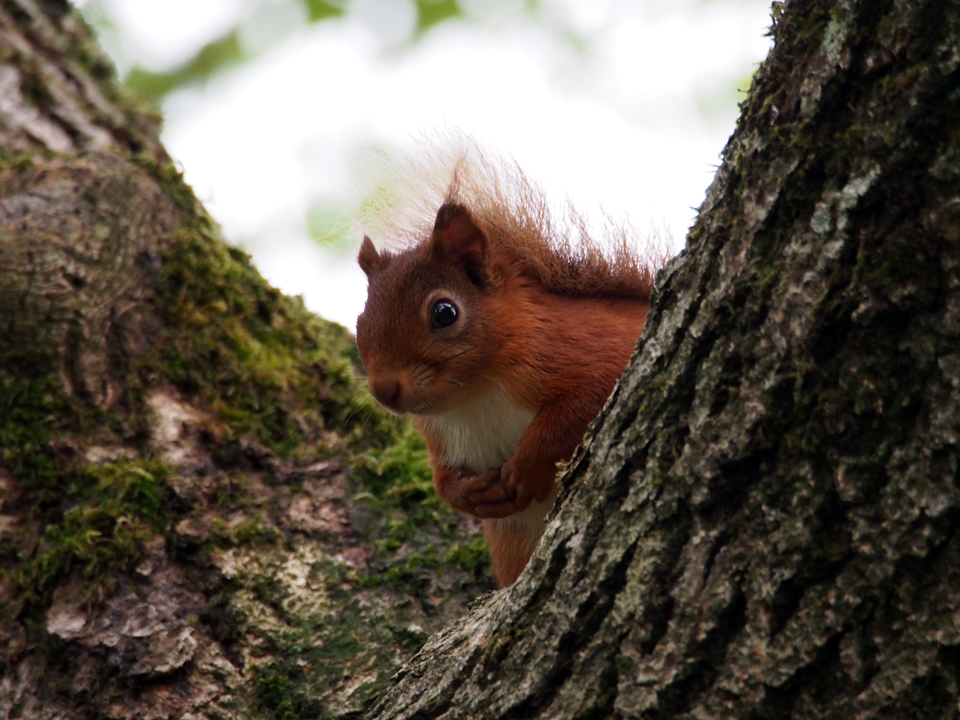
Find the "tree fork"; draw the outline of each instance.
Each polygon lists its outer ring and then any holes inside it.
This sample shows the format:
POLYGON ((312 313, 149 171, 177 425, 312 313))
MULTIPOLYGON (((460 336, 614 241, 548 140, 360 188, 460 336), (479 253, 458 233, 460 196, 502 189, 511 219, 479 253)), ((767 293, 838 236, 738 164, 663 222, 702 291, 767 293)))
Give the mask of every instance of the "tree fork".
MULTIPOLYGON (((955 0, 817 1, 774 5, 775 49, 758 71, 684 254, 665 269, 637 356, 566 477, 559 510, 522 581, 434 636, 369 712, 369 717, 776 717, 956 717, 960 633, 957 458, 960 387, 958 272, 960 8, 955 0)), ((61 387, 81 402, 114 413, 118 396, 145 414, 144 387, 170 423, 158 433, 140 419, 90 438, 54 437, 5 458, 0 473, 0 552, 4 563, 41 560, 43 522, 28 513, 29 472, 47 473, 45 520, 60 520, 83 504, 60 491, 65 477, 96 499, 112 477, 173 499, 152 517, 125 497, 112 499, 117 525, 153 535, 118 547, 123 561, 142 561, 146 576, 123 567, 100 569, 119 589, 99 607, 78 606, 77 572, 57 574, 25 601, 6 572, 0 575, 0 709, 24 717, 254 716, 281 712, 355 717, 420 635, 456 613, 457 603, 429 604, 472 582, 431 571, 411 575, 413 589, 365 587, 358 581, 364 561, 376 572, 376 537, 359 536, 372 514, 353 502, 355 472, 346 453, 329 447, 330 459, 302 468, 248 442, 220 442, 254 418, 240 401, 262 408, 278 445, 330 428, 337 411, 356 420, 342 353, 319 362, 316 338, 343 337, 317 328, 215 240, 202 210, 168 169, 153 118, 119 95, 75 13, 56 0, 12 0, 0 5, 0 145, 6 152, 0 178, 0 291, 1 351, 35 341, 55 358, 61 387), (239 365, 227 346, 281 333, 281 340, 264 348, 297 378, 296 393, 277 394, 277 369, 239 365), (322 571, 310 602, 285 605, 287 563, 322 571), (141 368, 133 380, 117 361, 158 344, 190 362, 141 368), (195 390, 200 366, 225 370, 214 378, 230 391, 233 426, 209 410, 225 398, 195 390), (152 636, 123 636, 159 594, 171 599, 152 636), (211 296, 190 265, 203 249, 219 263, 211 296), (210 533, 228 511, 255 540, 210 533), (186 289, 197 296, 160 307, 152 294, 186 289), (234 475, 257 490, 233 505, 234 475), (194 387, 194 397, 164 397, 170 388, 194 387), (235 378, 264 378, 248 395, 235 378), (314 516, 328 519, 328 529, 309 530, 314 516), (68 453, 89 459, 79 475, 68 453), (64 665, 38 660, 38 646, 64 665)), ((23 395, 36 425, 51 426, 48 386, 38 380, 23 395)), ((408 484, 385 518, 399 518, 419 491, 408 484)), ((24 437, 18 424, 0 416, 0 437, 24 437)), ((402 540, 410 545, 428 534, 421 523, 402 540)))

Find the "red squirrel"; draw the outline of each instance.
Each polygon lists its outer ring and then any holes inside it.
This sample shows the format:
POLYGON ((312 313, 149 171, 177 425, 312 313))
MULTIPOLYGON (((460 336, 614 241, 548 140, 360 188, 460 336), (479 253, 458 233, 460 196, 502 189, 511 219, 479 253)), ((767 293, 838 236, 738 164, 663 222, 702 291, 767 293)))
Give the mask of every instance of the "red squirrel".
POLYGON ((559 237, 540 192, 520 174, 511 187, 483 187, 458 170, 433 223, 414 244, 396 252, 379 251, 366 235, 357 259, 368 280, 368 298, 357 324, 357 342, 373 396, 392 412, 409 415, 426 439, 437 494, 456 510, 481 518, 498 583, 503 588, 515 581, 531 557, 557 493, 557 464, 569 460, 592 419, 598 414, 630 358, 646 318, 657 262, 644 262, 632 255, 623 243, 606 251, 587 236, 577 215, 572 219, 581 236, 577 244, 559 237))

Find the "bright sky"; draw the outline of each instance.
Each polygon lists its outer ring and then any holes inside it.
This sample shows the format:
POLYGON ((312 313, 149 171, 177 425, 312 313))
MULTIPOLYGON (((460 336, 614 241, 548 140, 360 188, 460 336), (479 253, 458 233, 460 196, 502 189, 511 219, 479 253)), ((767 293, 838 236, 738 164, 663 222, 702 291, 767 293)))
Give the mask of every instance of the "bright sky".
MULTIPOLYGON (((222 225, 227 238, 248 250, 265 278, 288 294, 302 294, 309 308, 352 329, 365 298, 365 281, 354 260, 362 233, 352 213, 370 188, 369 157, 375 149, 415 151, 425 132, 454 127, 512 157, 553 196, 570 198, 590 215, 628 216, 636 227, 668 229, 679 249, 737 117, 738 91, 768 50, 769 0, 540 0, 546 22, 534 23, 510 10, 520 0, 459 0, 475 20, 443 23, 410 49, 399 46, 416 21, 412 0, 352 0, 344 17, 302 27, 249 64, 166 98, 163 140, 200 199, 222 225), (331 248, 310 238, 306 217, 310 206, 319 207, 330 221, 351 230, 352 246, 331 248), (573 35, 586 41, 585 51, 561 38, 573 35)), ((121 34, 103 38, 122 74, 133 60, 157 70, 172 68, 240 18, 246 17, 242 39, 250 47, 265 47, 280 25, 295 27, 302 21, 300 6, 288 0, 267 0, 273 13, 253 13, 251 0, 101 0, 121 34)))

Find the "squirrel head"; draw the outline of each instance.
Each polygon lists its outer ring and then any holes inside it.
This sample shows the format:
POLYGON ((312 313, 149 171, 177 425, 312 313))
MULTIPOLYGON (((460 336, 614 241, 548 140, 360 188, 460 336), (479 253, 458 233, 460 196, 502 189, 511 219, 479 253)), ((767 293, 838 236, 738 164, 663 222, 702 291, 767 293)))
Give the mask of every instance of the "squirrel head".
POLYGON ((492 256, 489 238, 464 206, 447 202, 439 209, 430 238, 397 254, 377 250, 369 237, 365 237, 358 256, 359 265, 368 278, 368 296, 364 310, 357 320, 357 341, 359 352, 368 373, 371 392, 382 405, 395 412, 422 415, 448 411, 487 386, 484 377, 495 354, 492 332, 496 332, 495 303, 502 276, 492 256))

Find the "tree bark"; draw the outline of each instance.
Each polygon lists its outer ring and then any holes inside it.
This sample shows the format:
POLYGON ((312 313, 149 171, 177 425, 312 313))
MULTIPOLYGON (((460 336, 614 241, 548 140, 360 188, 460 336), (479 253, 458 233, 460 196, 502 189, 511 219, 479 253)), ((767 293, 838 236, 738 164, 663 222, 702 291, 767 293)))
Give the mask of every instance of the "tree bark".
POLYGON ((0 6, 0 567, 0 717, 291 717, 478 718, 956 717, 960 629, 957 450, 960 433, 960 282, 960 4, 952 0, 808 0, 774 5, 776 47, 757 73, 685 251, 664 270, 635 359, 565 476, 560 502, 541 546, 520 581, 433 636, 378 700, 390 676, 430 633, 464 613, 467 600, 486 587, 474 529, 441 510, 431 495, 422 445, 360 398, 349 337, 265 285, 242 255, 223 246, 214 227, 169 163, 156 136, 156 121, 118 91, 81 21, 62 1, 12 0, 0 6))
POLYGON ((960 498, 957 449, 960 438, 960 210, 960 4, 948 1, 800 0, 773 6, 775 48, 758 70, 684 252, 663 271, 635 359, 566 475, 558 511, 521 581, 428 641, 367 718, 882 718, 957 717, 960 694, 960 498))
POLYGON ((157 136, 158 117, 139 108, 119 87, 77 12, 58 0, 10 0, 0 4, 0 718, 218 718, 357 717, 430 633, 464 613, 471 598, 492 588, 478 527, 444 510, 432 494, 425 449, 409 428, 377 411, 362 394, 353 340, 345 330, 309 315, 298 299, 285 298, 262 280, 242 253, 225 247, 216 228, 172 165, 157 136))

